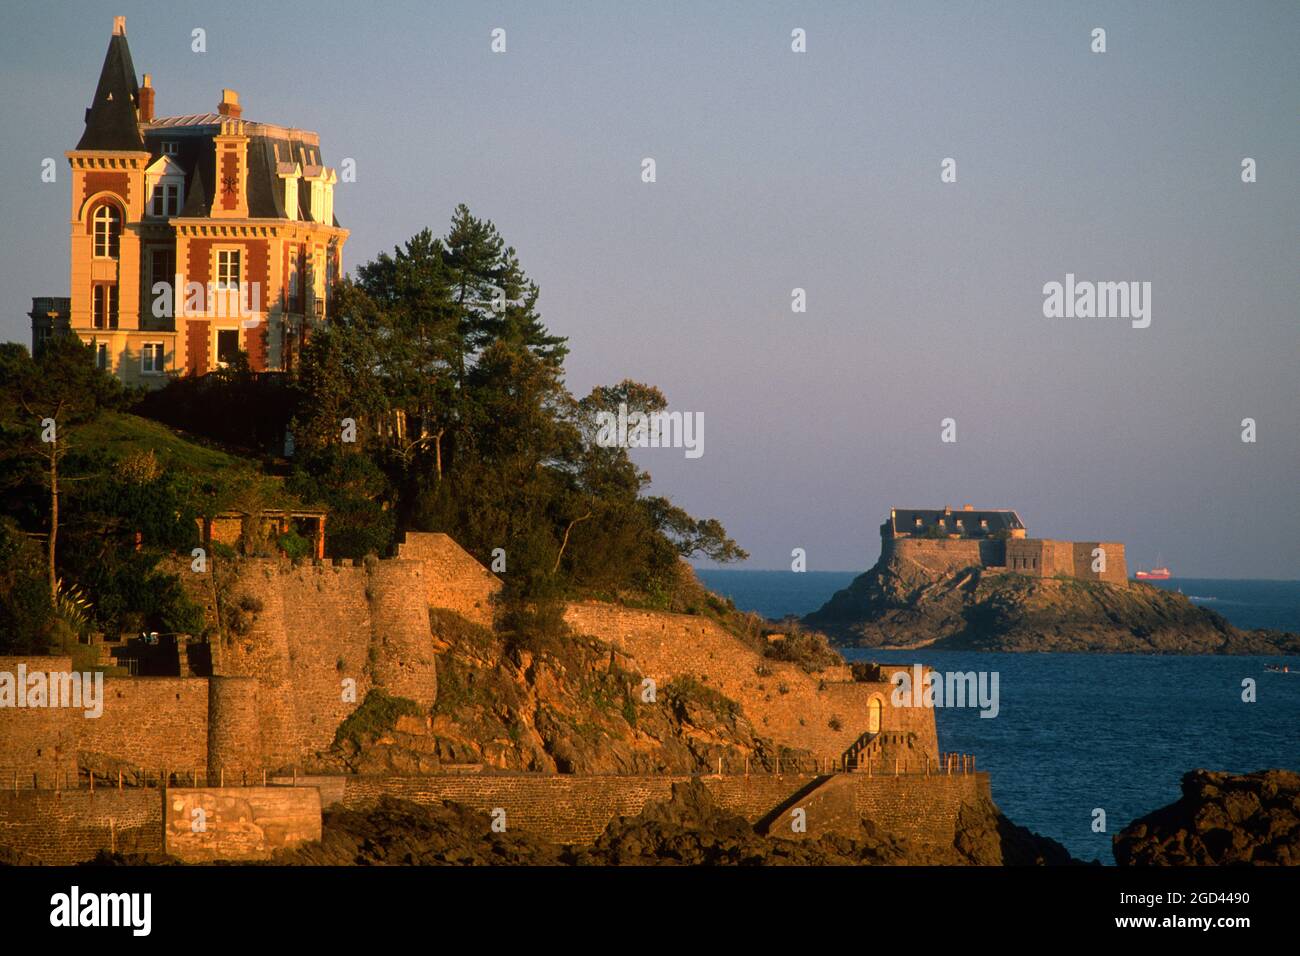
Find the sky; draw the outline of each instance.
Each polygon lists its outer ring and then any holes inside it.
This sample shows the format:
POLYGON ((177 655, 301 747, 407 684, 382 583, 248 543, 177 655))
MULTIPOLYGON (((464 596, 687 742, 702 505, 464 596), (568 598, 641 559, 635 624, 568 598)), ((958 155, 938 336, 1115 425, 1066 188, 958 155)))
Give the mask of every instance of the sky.
POLYGON ((1033 536, 1126 542, 1130 570, 1162 560, 1180 576, 1300 579, 1300 313, 1296 298, 1300 165, 1300 3, 696 3, 650 2, 168 4, 116 3, 8 4, 0 46, 0 303, 0 339, 28 342, 30 297, 68 294, 68 151, 78 140, 116 14, 124 14, 135 69, 152 74, 159 116, 215 110, 223 86, 238 90, 246 119, 318 130, 327 166, 354 159, 357 181, 337 186, 335 214, 350 231, 344 266, 350 269, 427 227, 444 233, 457 202, 495 222, 541 290, 540 309, 550 329, 571 339, 566 381, 575 395, 628 378, 660 386, 673 409, 703 417, 704 454, 663 447, 633 453, 654 476, 652 488, 698 516, 717 517, 751 557, 744 568, 789 568, 793 548, 805 549, 808 570, 864 570, 879 555, 878 527, 892 508, 1015 507, 1033 536), (1045 283, 1150 282, 1150 327, 1136 329, 1128 319, 1045 317, 1045 283), (43 158, 57 158, 58 182, 40 182, 43 158), (192 51, 193 29, 206 30, 206 53, 192 51), (806 53, 792 51, 792 30, 806 31, 806 53), (1106 52, 1092 52, 1094 28, 1105 29, 1106 52), (1241 181, 1245 157, 1255 160, 1257 181, 1241 181), (956 160, 956 182, 940 180, 946 158, 956 160), (495 28, 505 29, 506 52, 491 51, 495 28), (805 290, 806 312, 792 311, 793 289, 805 290), (1244 418, 1255 420, 1256 441, 1242 442, 1244 418), (655 182, 643 182, 643 159, 655 159, 655 182), (944 419, 954 420, 956 441, 942 441, 944 419))

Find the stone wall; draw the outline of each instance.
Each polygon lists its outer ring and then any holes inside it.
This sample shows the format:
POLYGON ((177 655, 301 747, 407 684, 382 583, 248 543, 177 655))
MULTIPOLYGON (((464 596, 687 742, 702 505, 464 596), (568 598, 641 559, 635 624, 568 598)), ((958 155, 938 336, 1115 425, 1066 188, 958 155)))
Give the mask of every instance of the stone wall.
POLYGON ((962 805, 974 803, 981 798, 991 799, 989 776, 985 771, 970 774, 934 775, 927 777, 852 774, 855 785, 855 808, 862 817, 875 820, 891 832, 916 842, 938 847, 951 846, 955 836, 957 820, 962 805))
MULTIPOLYGON (((698 777, 721 807, 746 818, 752 825, 773 817, 769 832, 777 837, 795 838, 784 820, 789 808, 805 808, 810 837, 833 831, 853 836, 860 818, 868 818, 887 831, 926 845, 945 848, 953 843, 960 806, 989 795, 988 774, 879 776, 856 773, 822 777, 806 774, 768 774, 698 777)), ((591 843, 615 818, 638 815, 647 802, 668 799, 673 784, 691 779, 685 775, 603 776, 474 774, 425 777, 345 777, 343 806, 361 810, 386 795, 425 804, 451 800, 488 813, 499 808, 505 811, 507 829, 519 829, 558 843, 591 843)))
POLYGON ((1036 577, 1049 578, 1059 574, 1123 585, 1128 581, 1124 545, 1119 542, 1072 542, 1053 539, 1013 538, 1007 540, 951 538, 947 539, 895 538, 882 534, 882 559, 894 557, 911 561, 934 573, 950 575, 969 567, 1001 568, 1036 577), (1101 575, 1092 571, 1092 550, 1098 547, 1104 548, 1107 560, 1107 571, 1101 575))
MULTIPOLYGON (((79 763, 95 765, 105 770, 116 761, 130 768, 144 768, 154 774, 163 769, 191 770, 207 767, 208 681, 198 678, 144 677, 108 677, 103 680, 104 696, 100 717, 85 717, 84 708, 0 708, 0 788, 11 783, 15 772, 27 786, 35 773, 44 786, 54 781, 56 775, 68 775, 75 781, 79 763)), ((18 663, 25 663, 29 671, 69 673, 72 659, 64 657, 0 657, 0 671, 16 673, 18 663)))
POLYGON ((1022 539, 1007 542, 1007 570, 1036 577, 1050 578, 1060 574, 1084 580, 1101 581, 1122 586, 1128 582, 1124 544, 1117 542, 1074 542, 1049 539, 1022 539), (1106 571, 1102 573, 1092 571, 1093 551, 1098 548, 1104 549, 1106 557, 1106 571))
POLYGON ((1073 542, 1075 576, 1085 580, 1101 581, 1124 586, 1128 584, 1128 576, 1124 543, 1119 542, 1073 542), (1105 552, 1106 568, 1104 573, 1092 572, 1093 559, 1092 551, 1100 547, 1105 552))
POLYGON ((88 790, 21 790, 17 792, 0 790, 0 845, 12 848, 49 865, 68 865, 92 858, 100 850, 134 853, 158 852, 162 847, 162 795, 158 789, 100 789, 92 793, 88 790))
POLYGON ((885 558, 894 557, 912 561, 934 573, 951 574, 969 567, 1000 565, 1004 559, 1003 542, 983 539, 882 538, 882 554, 885 558))
MULTIPOLYGON (((368 566, 321 563, 297 566, 275 559, 254 559, 244 562, 227 598, 253 607, 248 628, 244 634, 227 633, 213 644, 213 671, 216 676, 257 678, 257 712, 261 757, 256 766, 288 765, 330 745, 340 724, 374 686, 430 707, 436 699, 435 649, 429 630, 424 564, 413 560, 372 561, 368 566)), ((211 621, 216 619, 210 597, 207 604, 211 621)), ((192 593, 203 597, 201 586, 192 593)))
POLYGON ((161 827, 164 851, 186 862, 268 859, 275 850, 322 838, 321 793, 314 787, 273 787, 169 788, 165 791, 165 816, 161 827))
POLYGON ((432 607, 449 609, 472 621, 488 626, 492 625, 495 600, 502 587, 500 580, 446 534, 408 532, 398 548, 398 558, 420 561, 424 565, 427 603, 432 607))
POLYGON ((870 700, 875 696, 881 703, 882 730, 920 731, 937 757, 932 711, 896 708, 890 704, 890 684, 834 682, 807 673, 795 665, 765 658, 707 618, 630 609, 610 604, 591 602, 569 605, 564 618, 577 632, 597 637, 633 659, 636 670, 663 686, 675 677, 692 676, 738 703, 759 734, 795 749, 807 749, 820 759, 836 762, 868 729, 870 700))
POLYGON ((105 680, 104 714, 98 719, 85 719, 78 724, 78 750, 129 763, 148 770, 191 770, 207 767, 208 682, 202 678, 155 677, 110 677, 105 680))

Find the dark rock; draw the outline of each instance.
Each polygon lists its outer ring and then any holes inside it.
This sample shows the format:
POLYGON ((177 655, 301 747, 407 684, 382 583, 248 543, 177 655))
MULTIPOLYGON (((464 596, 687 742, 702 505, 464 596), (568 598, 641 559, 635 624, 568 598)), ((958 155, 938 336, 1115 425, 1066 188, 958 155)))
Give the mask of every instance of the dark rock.
POLYGON ((1240 776, 1197 769, 1183 776, 1181 799, 1132 823, 1113 838, 1113 853, 1119 865, 1222 865, 1227 864, 1300 865, 1300 774, 1283 770, 1266 770, 1240 776))
POLYGON ((983 651, 1031 651, 1177 654, 1300 654, 1300 635, 1274 631, 1239 631, 1220 615, 1192 603, 1186 596, 1134 581, 1125 586, 1067 578, 1036 578, 999 569, 971 567, 949 574, 933 571, 904 558, 895 557, 879 562, 805 619, 805 623, 828 633, 836 643, 848 646, 902 648, 928 647, 983 651))

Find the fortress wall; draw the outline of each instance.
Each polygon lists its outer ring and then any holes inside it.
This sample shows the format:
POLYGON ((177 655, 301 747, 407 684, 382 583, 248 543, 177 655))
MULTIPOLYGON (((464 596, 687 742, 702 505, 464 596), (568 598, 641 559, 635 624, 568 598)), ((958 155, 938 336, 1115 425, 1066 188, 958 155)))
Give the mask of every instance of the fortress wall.
MULTIPOLYGON (((375 625, 387 621, 383 607, 370 599, 370 577, 365 567, 325 563, 295 567, 280 565, 278 583, 284 594, 286 613, 283 623, 288 655, 287 726, 279 747, 267 754, 271 765, 292 763, 308 753, 329 747, 339 725, 360 703, 375 684, 373 669, 375 625), (344 700, 344 679, 355 680, 355 700, 344 700)), ((408 596, 418 605, 418 592, 408 596)))
POLYGON ((1040 539, 1025 539, 1010 539, 1006 543, 1006 567, 1008 571, 1034 576, 1041 576, 1041 570, 1046 558, 1044 551, 1044 541, 1040 539))
MULTIPOLYGON (((106 770, 103 758, 156 772, 163 769, 193 769, 207 766, 207 680, 196 678, 140 677, 108 677, 103 680, 102 712, 98 718, 85 717, 85 707, 0 708, 0 786, 11 785, 15 771, 29 786, 34 772, 45 786, 53 782, 56 774, 70 774, 75 781, 80 753, 106 770)), ((16 673, 18 662, 26 663, 28 671, 69 673, 72 659, 65 657, 0 658, 0 671, 16 673)))
POLYGON ((892 555, 912 561, 935 573, 950 574, 972 566, 979 567, 985 565, 984 556, 996 557, 1001 542, 986 542, 980 539, 963 539, 885 538, 882 542, 882 549, 886 557, 892 555))
POLYGON ((421 598, 427 595, 425 563, 414 560, 395 559, 374 564, 367 584, 372 610, 372 645, 378 656, 373 666, 375 683, 391 694, 411 699, 427 708, 435 703, 437 691, 435 656, 431 635, 428 608, 421 598))
MULTIPOLYGON (((52 780, 56 774, 76 773, 79 725, 87 720, 81 710, 58 708, 20 708, 16 706, 0 707, 0 788, 11 786, 15 772, 30 786, 32 773, 38 773, 43 780, 52 780)), ((25 665, 26 672, 69 673, 72 665, 70 656, 34 657, 30 656, 2 656, 0 660, 0 672, 12 675, 16 683, 20 665, 25 665)))
MULTIPOLYGON (((854 837, 858 818, 867 817, 885 830, 923 844, 941 847, 952 846, 961 805, 989 796, 987 773, 950 776, 868 776, 864 774, 838 774, 828 778, 805 774, 697 777, 721 807, 755 824, 781 808, 807 805, 810 835, 833 830, 854 837), (826 787, 843 792, 858 816, 847 822, 834 804, 815 798, 826 787), (820 780, 823 785, 796 803, 791 799, 820 780), (820 807, 826 810, 827 820, 815 819, 820 807)), ((425 777, 347 777, 343 805, 360 810, 386 795, 428 805, 450 800, 490 814, 496 807, 505 810, 507 831, 518 829, 557 843, 582 844, 593 842, 618 816, 637 816, 648 802, 669 799, 672 785, 693 779, 686 775, 603 776, 474 774, 425 777)), ((789 837, 778 820, 772 831, 776 837, 789 837)))
MULTIPOLYGON (((900 671, 907 671, 910 682, 914 676, 914 669, 905 665, 881 665, 882 673, 885 679, 882 683, 860 685, 870 688, 870 695, 882 698, 886 706, 882 713, 881 733, 916 734, 912 749, 918 759, 929 758, 937 761, 939 754, 936 723, 933 708, 910 706, 894 706, 892 696, 897 687, 893 675, 900 671)), ((909 755, 904 755, 904 770, 910 767, 909 755)), ((922 678, 932 670, 926 665, 922 670, 922 678)))
POLYGON ((429 606, 453 610, 470 620, 491 627, 494 611, 494 600, 502 587, 500 580, 446 534, 408 532, 398 548, 398 558, 422 562, 425 569, 425 594, 429 606))
POLYGON ((261 603, 262 610, 254 613, 250 630, 244 635, 229 634, 214 665, 215 674, 258 678, 258 717, 264 764, 286 766, 330 745, 338 726, 375 686, 430 707, 436 698, 436 672, 425 597, 425 565, 407 560, 379 561, 370 567, 328 564, 294 566, 268 558, 248 562, 231 593, 234 599, 247 596, 261 603), (355 680, 355 701, 344 699, 344 679, 355 680))
MULTIPOLYGON (((805 673, 795 665, 764 658, 707 618, 629 609, 602 603, 569 604, 564 618, 576 631, 602 639, 635 660, 638 671, 663 686, 675 677, 693 676, 740 704, 757 732, 791 748, 809 750, 817 757, 835 761, 867 730, 868 704, 873 685, 827 683, 822 691, 822 677, 805 673), (833 717, 840 724, 839 731, 830 726, 833 717), (760 667, 770 676, 758 676, 760 667)), ((885 694, 883 721, 890 721, 890 701, 885 694)))
POLYGON ((1128 578, 1124 544, 1119 542, 1076 542, 1072 544, 1075 573, 1077 577, 1086 580, 1100 581, 1113 584, 1126 585, 1128 578), (1092 551, 1097 548, 1104 549, 1106 561, 1106 569, 1104 573, 1092 572, 1093 559, 1092 551))
POLYGON ((48 865, 68 865, 92 858, 101 849, 127 853, 158 852, 162 846, 162 796, 158 789, 99 789, 92 794, 89 790, 54 791, 42 790, 0 791, 0 845, 17 849, 48 865))
POLYGON ((518 829, 558 843, 587 843, 595 839, 613 818, 637 815, 648 801, 668 799, 673 782, 688 781, 688 776, 659 775, 638 777, 555 775, 487 775, 475 774, 425 777, 347 777, 343 804, 350 808, 362 808, 387 795, 423 804, 437 804, 447 799, 490 814, 496 807, 506 810, 506 830, 518 829))
POLYGON ((207 768, 211 776, 218 779, 224 770, 241 771, 254 770, 262 766, 263 749, 258 711, 258 681, 252 677, 214 676, 208 680, 207 768))
POLYGON ((80 720, 76 729, 78 750, 101 755, 151 772, 161 770, 190 771, 207 767, 208 681, 203 678, 157 677, 109 677, 104 680, 104 709, 101 718, 80 720))
POLYGON ((951 847, 954 841, 959 813, 963 805, 972 804, 983 798, 991 799, 988 774, 983 771, 971 774, 931 776, 878 776, 852 775, 855 785, 854 806, 861 817, 873 820, 890 832, 918 843, 939 847, 951 847))
POLYGON ((314 787, 273 787, 192 788, 168 788, 165 792, 165 806, 160 828, 164 851, 186 862, 269 859, 274 851, 322 838, 321 793, 314 787), (195 833, 195 809, 200 811, 201 828, 195 833))

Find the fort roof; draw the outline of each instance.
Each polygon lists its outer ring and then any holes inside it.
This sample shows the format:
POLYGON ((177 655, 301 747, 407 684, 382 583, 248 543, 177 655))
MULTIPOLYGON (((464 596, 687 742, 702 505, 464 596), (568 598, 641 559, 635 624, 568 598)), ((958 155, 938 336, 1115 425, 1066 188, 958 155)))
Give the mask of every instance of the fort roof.
POLYGON ((938 527, 951 533, 984 534, 994 534, 1000 531, 1023 531, 1025 527, 1017 513, 1010 509, 976 509, 968 505, 961 509, 916 509, 892 508, 886 526, 892 535, 914 535, 938 527))

